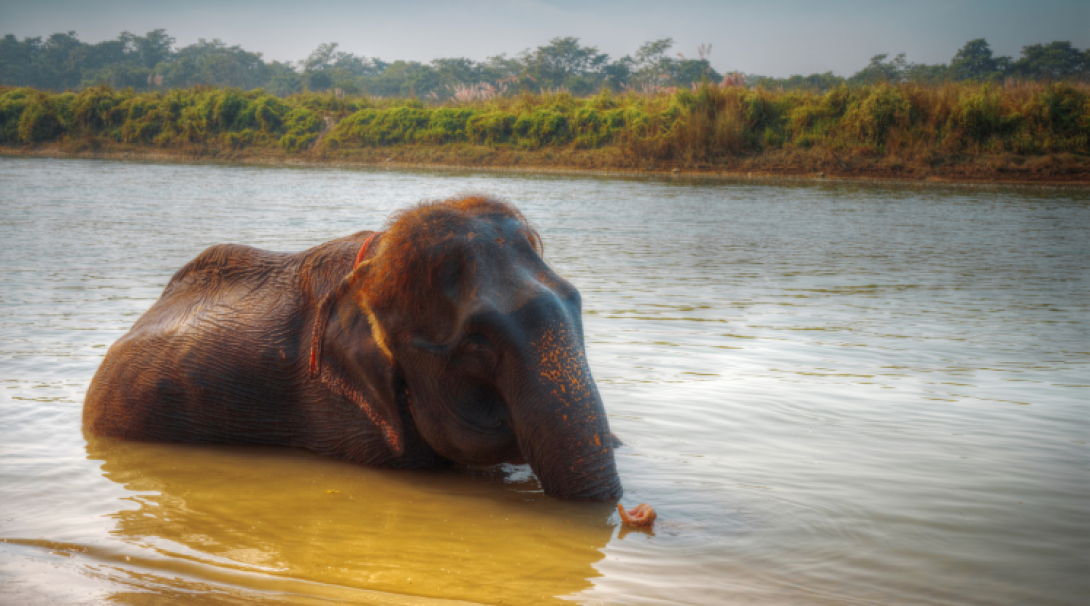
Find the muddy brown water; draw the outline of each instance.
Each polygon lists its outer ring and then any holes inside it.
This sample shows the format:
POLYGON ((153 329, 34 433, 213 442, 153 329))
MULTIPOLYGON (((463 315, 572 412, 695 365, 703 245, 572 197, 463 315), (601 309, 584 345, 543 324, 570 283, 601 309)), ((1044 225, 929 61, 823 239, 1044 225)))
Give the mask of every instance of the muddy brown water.
POLYGON ((420 603, 581 604, 1080 604, 1090 592, 1090 193, 1077 190, 887 187, 852 184, 795 185, 363 170, 300 169, 0 158, 0 603, 416 604, 420 603), (650 502, 660 515, 653 532, 621 529, 614 504, 579 504, 547 499, 526 467, 400 473, 343 464, 291 449, 140 444, 84 437, 79 426, 83 394, 106 349, 150 306, 174 271, 210 244, 233 241, 276 250, 297 250, 381 223, 391 211, 410 202, 468 191, 492 192, 516 202, 544 235, 547 260, 583 292, 588 356, 615 432, 627 443, 616 452, 627 505, 650 502))

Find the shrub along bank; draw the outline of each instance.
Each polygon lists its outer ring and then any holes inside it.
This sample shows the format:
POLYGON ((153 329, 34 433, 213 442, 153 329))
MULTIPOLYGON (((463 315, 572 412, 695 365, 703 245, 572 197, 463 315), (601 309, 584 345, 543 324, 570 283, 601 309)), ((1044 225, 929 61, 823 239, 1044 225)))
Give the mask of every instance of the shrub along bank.
POLYGON ((676 168, 691 170, 751 169, 790 173, 816 170, 920 174, 953 170, 968 174, 1044 171, 1046 175, 1086 173, 1090 154, 1090 87, 1085 85, 1028 83, 1005 87, 964 83, 926 86, 908 84, 837 88, 825 93, 702 86, 689 90, 576 98, 567 93, 512 96, 464 104, 427 105, 416 99, 339 98, 330 94, 304 94, 281 99, 261 91, 199 87, 155 94, 99 87, 54 95, 27 88, 0 88, 0 144, 11 150, 50 144, 70 154, 98 150, 147 149, 187 156, 297 158, 315 161, 369 161, 386 158, 472 164, 510 162, 560 166, 650 170, 676 168))

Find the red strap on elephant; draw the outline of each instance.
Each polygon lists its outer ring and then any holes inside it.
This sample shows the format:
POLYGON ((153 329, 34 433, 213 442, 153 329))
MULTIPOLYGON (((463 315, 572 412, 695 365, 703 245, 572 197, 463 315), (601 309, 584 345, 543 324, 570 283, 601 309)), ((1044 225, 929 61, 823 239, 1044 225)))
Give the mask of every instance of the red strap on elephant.
POLYGON ((366 255, 367 250, 369 246, 372 242, 381 232, 374 232, 365 240, 360 249, 354 263, 353 268, 357 267, 364 259, 366 255))

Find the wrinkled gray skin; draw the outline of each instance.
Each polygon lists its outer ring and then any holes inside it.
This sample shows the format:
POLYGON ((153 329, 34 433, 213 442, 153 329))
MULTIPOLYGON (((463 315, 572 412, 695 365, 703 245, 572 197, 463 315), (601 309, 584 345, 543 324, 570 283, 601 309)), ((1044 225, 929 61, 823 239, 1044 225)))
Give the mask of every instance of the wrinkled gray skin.
POLYGON ((528 462, 548 495, 568 499, 617 500, 623 491, 615 468, 612 438, 603 405, 585 358, 579 292, 549 269, 510 217, 477 217, 469 238, 460 240, 444 268, 444 283, 432 293, 444 311, 425 318, 410 309, 376 309, 368 269, 382 260, 381 236, 369 247, 370 257, 353 272, 353 259, 370 232, 363 232, 292 255, 232 245, 214 246, 178 272, 149 311, 108 352, 88 391, 83 414, 85 431, 125 439, 178 442, 291 445, 356 463, 405 468, 528 462), (322 299, 332 295, 316 373, 310 372, 311 338, 322 299), (483 235, 488 245, 467 243, 483 235))

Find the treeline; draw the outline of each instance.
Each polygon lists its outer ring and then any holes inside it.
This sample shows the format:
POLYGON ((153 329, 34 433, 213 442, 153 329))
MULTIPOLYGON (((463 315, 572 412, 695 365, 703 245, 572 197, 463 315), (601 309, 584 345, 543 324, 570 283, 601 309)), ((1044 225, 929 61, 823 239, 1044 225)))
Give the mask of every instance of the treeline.
POLYGON ((1023 46, 1020 59, 995 55, 985 39, 977 39, 969 42, 959 49, 949 64, 928 65, 908 62, 903 52, 890 60, 888 54, 875 55, 866 67, 847 79, 829 72, 805 76, 797 75, 782 79, 757 77, 752 79, 755 84, 787 90, 810 89, 827 90, 843 85, 873 85, 881 82, 896 83, 907 82, 933 84, 948 82, 988 82, 999 83, 1009 79, 1039 81, 1090 81, 1090 49, 1081 51, 1065 41, 1023 46))
POLYGON ((148 93, 95 87, 78 92, 46 93, 28 88, 0 88, 0 145, 15 146, 57 142, 72 152, 104 149, 159 149, 199 156, 227 151, 277 156, 304 153, 319 159, 365 159, 407 150, 461 150, 473 157, 505 150, 583 155, 606 167, 637 168, 668 165, 701 168, 732 165, 742 158, 786 152, 804 152, 807 166, 842 166, 844 157, 881 159, 883 166, 925 168, 987 156, 1065 154, 1083 158, 1090 153, 1090 85, 1073 83, 1024 83, 1002 85, 966 83, 931 86, 902 83, 839 87, 827 92, 803 91, 786 92, 709 84, 672 92, 612 94, 607 90, 583 99, 563 91, 426 106, 419 98, 383 99, 308 93, 282 99, 262 91, 200 87, 148 93))
MULTIPOLYGON (((511 56, 501 54, 479 62, 463 58, 440 58, 427 63, 399 60, 391 62, 341 51, 336 43, 324 44, 299 62, 264 61, 262 55, 214 39, 179 48, 165 30, 157 29, 140 36, 125 32, 116 39, 93 44, 79 41, 76 32, 56 33, 47 38, 6 36, 0 40, 0 84, 56 91, 77 90, 103 85, 140 92, 192 87, 196 85, 263 90, 280 98, 305 92, 337 91, 340 95, 411 98, 439 101, 555 91, 586 97, 607 88, 615 93, 691 87, 703 81, 721 82, 725 77, 710 66, 711 45, 702 45, 694 58, 671 52, 675 44, 671 38, 647 42, 631 54, 615 59, 573 37, 555 38, 546 45, 511 56)), ((1023 46, 1020 58, 996 57, 984 39, 969 41, 947 64, 931 65, 909 63, 904 55, 877 55, 860 71, 847 78, 828 73, 777 79, 736 73, 729 75, 730 83, 788 90, 830 90, 844 85, 859 86, 887 83, 1000 82, 1009 78, 1052 81, 1090 79, 1090 50, 1080 51, 1067 42, 1023 46)))
POLYGON ((577 95, 594 94, 604 86, 617 91, 640 86, 690 85, 703 79, 722 79, 705 57, 693 59, 668 55, 674 41, 667 39, 649 42, 615 62, 592 46, 582 46, 578 38, 555 38, 547 45, 512 56, 503 54, 478 62, 463 58, 440 58, 427 63, 400 60, 389 62, 340 51, 337 43, 322 44, 305 59, 295 63, 262 60, 262 55, 215 40, 200 40, 195 44, 174 50, 174 39, 160 28, 140 37, 125 31, 117 39, 94 44, 82 43, 74 32, 54 34, 43 41, 40 37, 19 39, 9 34, 0 41, 0 84, 57 91, 74 90, 103 85, 118 89, 131 88, 137 91, 162 90, 200 85, 264 90, 282 98, 296 93, 338 90, 347 95, 448 99, 460 92, 472 95, 466 88, 484 83, 492 94, 563 90, 577 95))

